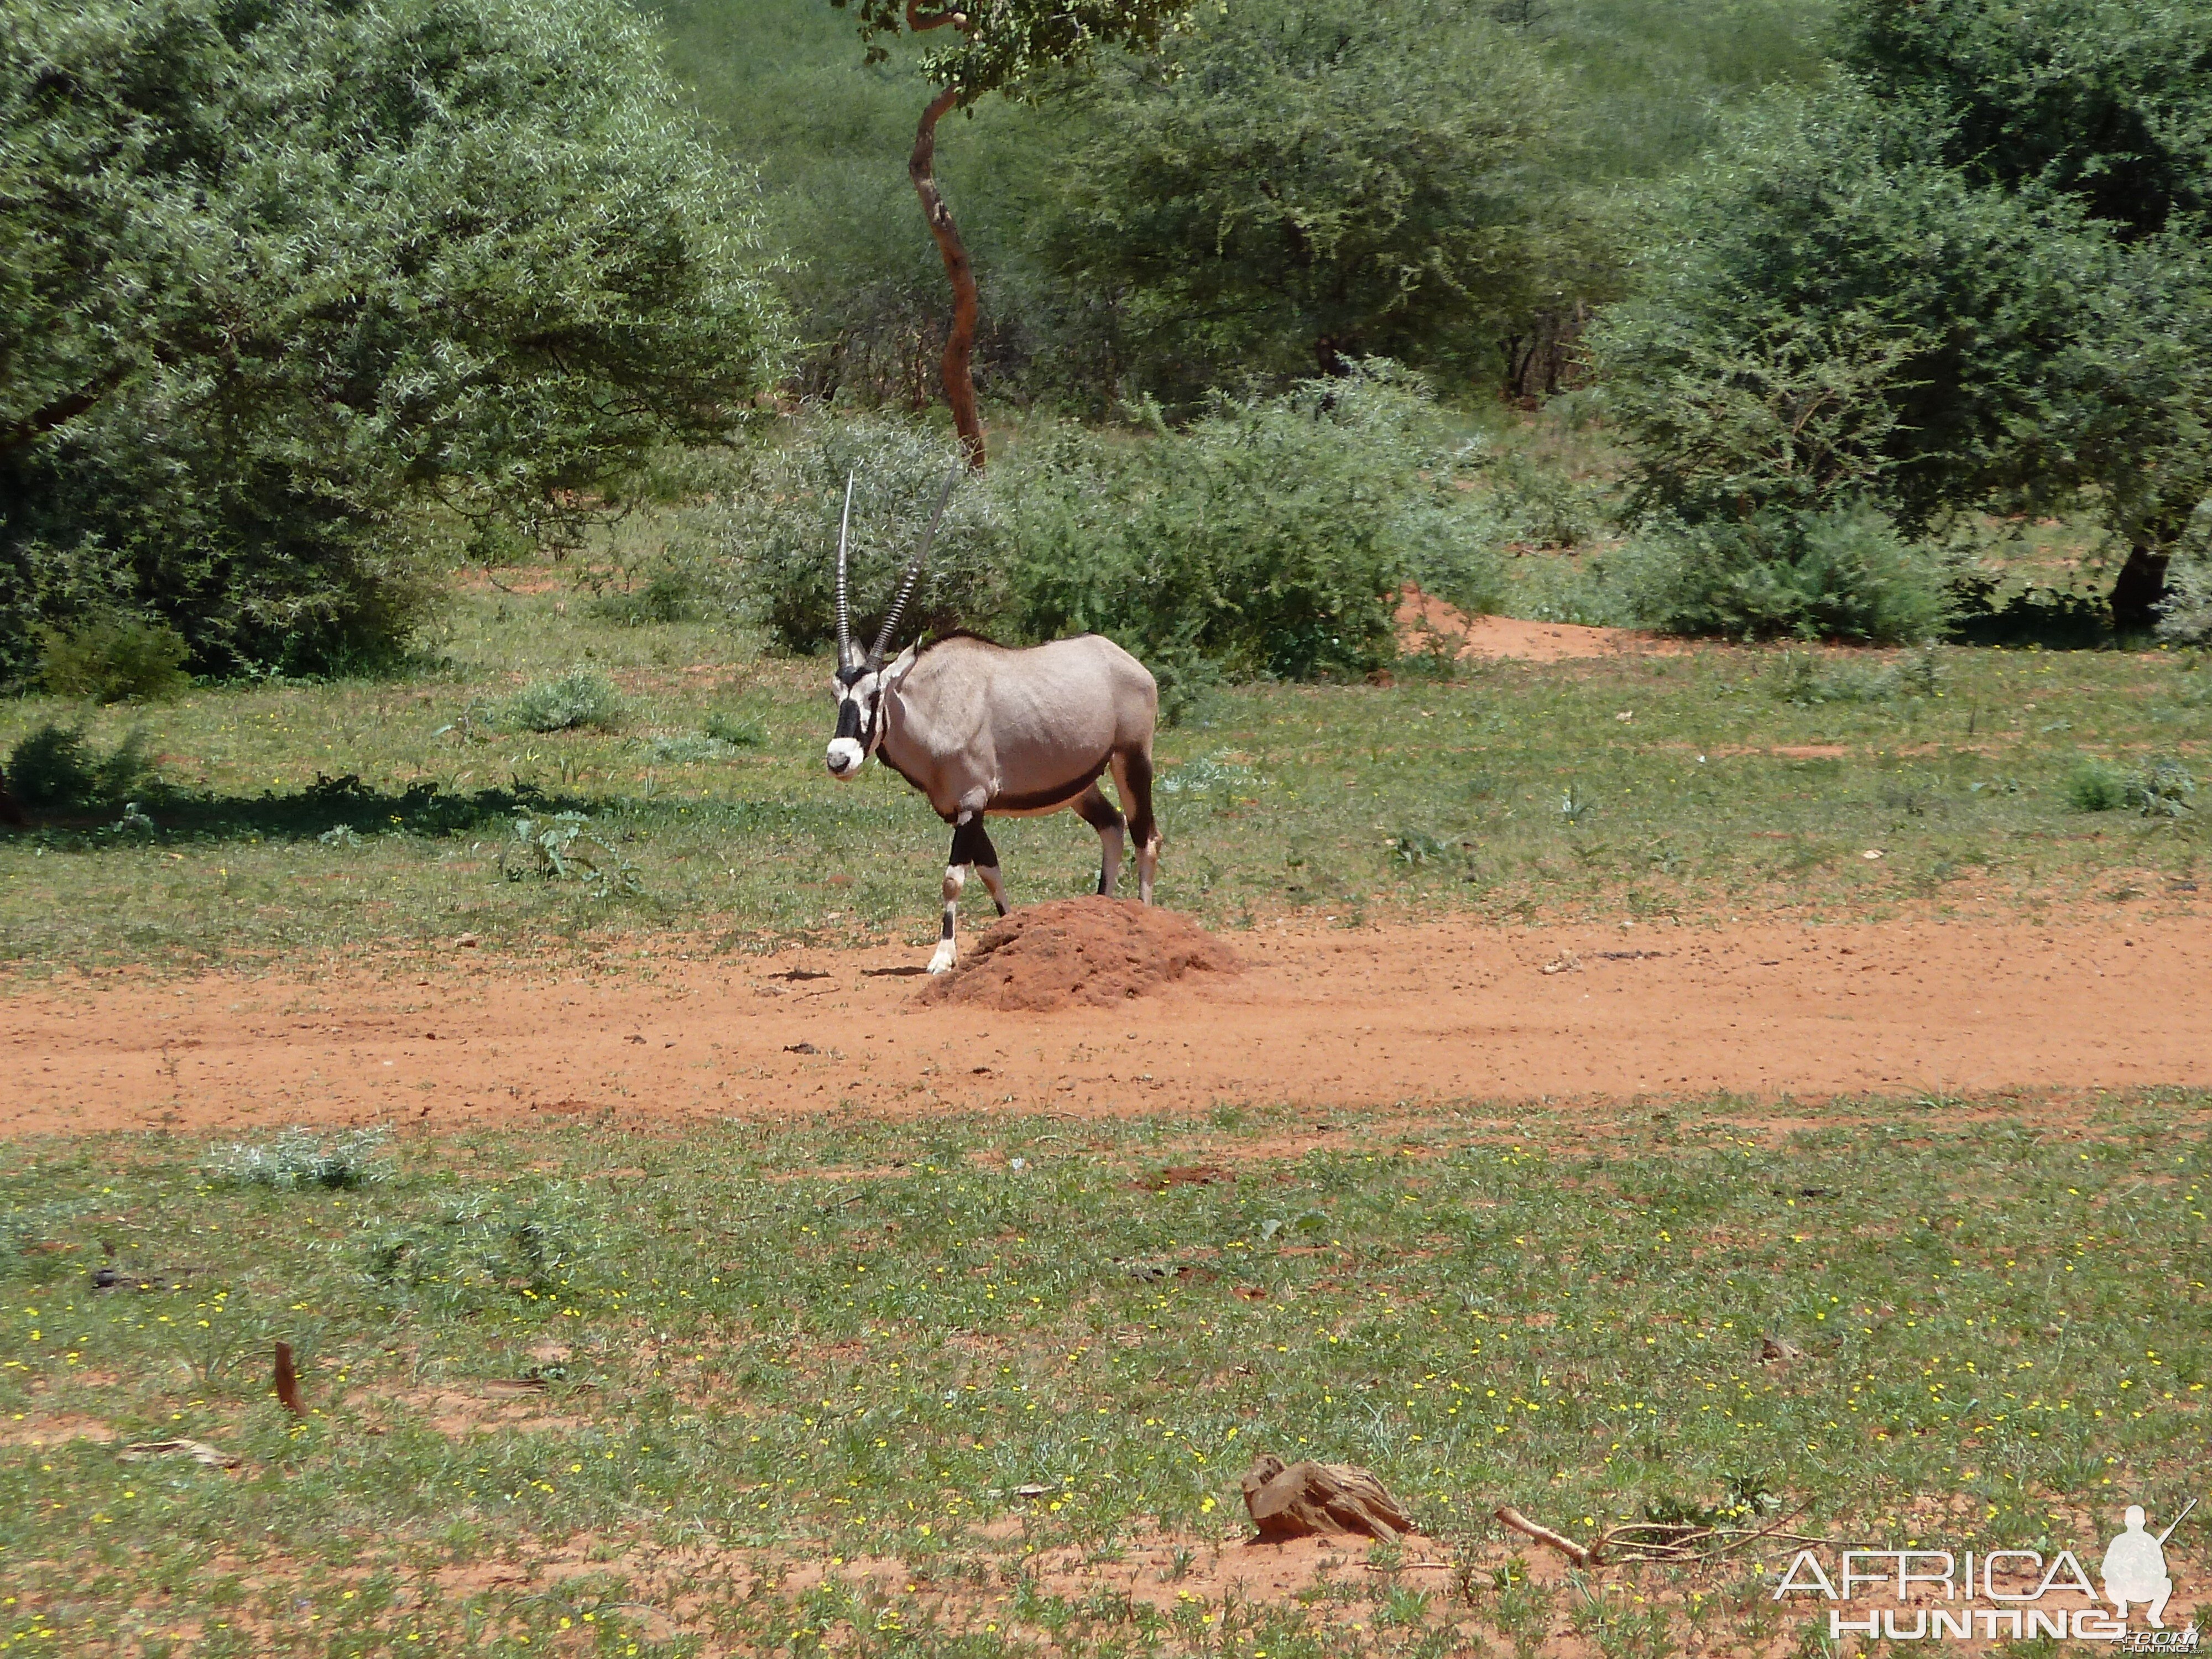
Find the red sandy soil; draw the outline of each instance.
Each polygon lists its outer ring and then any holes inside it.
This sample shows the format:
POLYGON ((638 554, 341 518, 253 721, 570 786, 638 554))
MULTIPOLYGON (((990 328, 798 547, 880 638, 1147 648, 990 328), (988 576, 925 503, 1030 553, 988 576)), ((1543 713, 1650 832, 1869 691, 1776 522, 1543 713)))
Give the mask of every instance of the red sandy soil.
POLYGON ((0 1099, 0 1136, 148 1128, 224 1131, 301 1122, 459 1124, 604 1111, 635 1123, 848 1110, 897 1116, 1007 1109, 1082 1116, 1203 1109, 1219 1101, 1380 1107, 1454 1098, 1616 1100, 1733 1091, 1753 1097, 2212 1084, 2212 929, 2192 913, 2156 918, 2082 913, 2051 921, 1929 919, 1816 927, 1787 921, 1509 928, 1451 921, 1345 929, 1279 924, 1231 935, 1242 975, 1196 975, 1117 1007, 1029 1012, 930 1003, 917 994, 923 951, 902 946, 788 951, 771 957, 688 957, 552 971, 469 949, 430 960, 398 956, 319 978, 210 976, 179 984, 108 980, 21 984, 0 999, 0 1045, 13 1085, 0 1099))
POLYGON ((1695 648, 1682 639, 1638 630, 1538 622, 1495 616, 1470 617, 1448 603, 1409 585, 1403 590, 1395 617, 1401 651, 1424 653, 1440 641, 1451 646, 1457 659, 1547 662, 1635 654, 1680 654, 1695 648))

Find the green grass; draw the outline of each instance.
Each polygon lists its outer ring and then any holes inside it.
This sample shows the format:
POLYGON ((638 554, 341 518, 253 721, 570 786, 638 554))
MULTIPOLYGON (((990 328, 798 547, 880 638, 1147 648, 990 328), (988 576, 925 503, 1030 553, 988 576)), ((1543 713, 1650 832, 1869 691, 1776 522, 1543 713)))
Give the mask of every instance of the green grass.
MULTIPOLYGON (((1226 927, 1297 913, 1347 924, 1385 915, 1462 914, 1487 921, 1789 913, 1813 920, 1935 909, 2187 902, 2205 850, 2202 813, 2082 812, 2067 792, 2085 763, 2137 774, 2166 757, 2200 781, 2212 775, 2212 667, 2197 653, 1954 650, 1933 654, 1934 684, 1873 653, 1731 651, 1583 664, 1479 665, 1443 678, 1411 660, 1395 687, 1233 687, 1160 738, 1164 902, 1226 927), (1807 685, 1856 686, 1850 697, 1807 694, 1807 685)), ((88 711, 33 697, 0 705, 0 753, 44 721, 84 722, 94 761, 139 729, 157 778, 123 801, 51 813, 32 834, 0 835, 0 953, 17 975, 144 963, 162 970, 314 962, 333 952, 441 942, 465 931, 514 952, 677 937, 705 949, 932 938, 946 832, 918 795, 878 766, 841 786, 819 764, 830 724, 823 665, 765 659, 704 623, 614 626, 571 596, 462 594, 428 665, 412 679, 202 690, 155 709, 88 711), (581 667, 611 678, 623 696, 617 730, 517 731, 507 713, 518 691, 581 667), (576 810, 633 880, 544 879, 514 837, 518 814, 576 810)), ((1095 882, 1097 842, 1069 816, 994 824, 1017 901, 1079 893, 1095 882)))
POLYGON ((576 1121, 349 1150, 359 1187, 253 1185, 235 1150, 152 1136, 24 1144, 0 1178, 0 1645, 30 1652, 717 1652, 1437 1655, 1474 1627, 1497 1647, 1570 1615, 1607 1652, 1746 1651, 1788 1630, 1759 1589, 1783 1564, 1771 1547, 1714 1568, 1613 1571, 1585 1595, 1520 1583, 1490 1509, 1504 1502, 1585 1536, 1612 1520, 1769 1497, 1801 1531, 1883 1545, 2094 1548, 2124 1502, 2169 1515, 2198 1469, 2212 1339, 2203 1186, 2212 1173, 2212 1097, 2171 1094, 2068 1103, 1915 1098, 1755 1111, 1726 1098, 1606 1118, 1475 1105, 1369 1117, 1223 1106, 1204 1120, 734 1122, 669 1136, 576 1121), (1196 1595, 1159 1609, 1053 1594, 1023 1563, 1058 1549, 1103 1563, 1167 1540, 1202 1568, 1243 1528, 1236 1480, 1256 1449, 1364 1462, 1407 1503, 1430 1536, 1290 1604, 1196 1595), (185 1435, 240 1455, 239 1471, 120 1462, 88 1427, 131 1441, 185 1435), (267 1395, 271 1343, 298 1354, 309 1413, 295 1421, 267 1395), (1467 1565, 1455 1590, 1415 1592, 1389 1569, 1442 1554, 1467 1565), (1159 1170, 1205 1161, 1233 1169, 1234 1182, 1162 1187, 1159 1170), (547 1391, 520 1408, 485 1400, 486 1382, 535 1375, 547 1391), (903 1564, 886 1589, 839 1583, 863 1554, 903 1564), (1787 1364, 1759 1363, 1767 1334, 1803 1350, 1787 1364))

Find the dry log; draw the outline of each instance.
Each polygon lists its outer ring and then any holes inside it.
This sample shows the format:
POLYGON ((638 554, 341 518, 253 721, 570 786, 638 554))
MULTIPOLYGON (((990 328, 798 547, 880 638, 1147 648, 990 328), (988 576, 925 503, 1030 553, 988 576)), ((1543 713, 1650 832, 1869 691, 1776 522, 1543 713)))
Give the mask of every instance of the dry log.
POLYGON ((1574 1565, 1588 1568, 1600 1564, 1597 1553, 1559 1533, 1530 1520, 1515 1509, 1506 1505, 1494 1511, 1495 1516, 1501 1523, 1563 1553, 1574 1565))
POLYGON ((142 1462, 172 1456, 188 1456, 206 1466, 226 1468, 237 1468, 242 1461, 239 1456, 199 1441, 185 1438, 131 1443, 119 1449, 117 1455, 121 1462, 142 1462))
POLYGON ((1272 1541, 1333 1533, 1358 1533, 1389 1542, 1418 1529, 1371 1472, 1353 1466, 1304 1462, 1287 1466, 1273 1455, 1261 1454, 1255 1460, 1241 1483, 1244 1498, 1261 1540, 1272 1541))

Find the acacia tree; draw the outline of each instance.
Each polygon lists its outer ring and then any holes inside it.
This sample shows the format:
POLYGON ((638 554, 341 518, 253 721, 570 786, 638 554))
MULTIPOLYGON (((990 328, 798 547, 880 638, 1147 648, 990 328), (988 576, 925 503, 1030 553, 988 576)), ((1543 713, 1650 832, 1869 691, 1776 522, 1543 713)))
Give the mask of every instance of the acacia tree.
POLYGON ((2123 633, 2150 628, 2163 599, 2167 560, 2212 479, 2212 0, 2148 8, 2082 5, 2073 0, 1852 0, 1844 9, 1842 74, 1830 86, 1771 100, 1742 125, 1732 145, 1667 204, 1672 241, 1645 256, 1640 293, 1603 319, 1594 343, 1618 426, 1638 454, 1640 503, 1696 526, 1879 505, 1910 534, 1973 512, 2081 508, 2100 518, 2124 556, 2111 593, 2112 620, 2123 633))
POLYGON ((1042 238, 1050 263, 1083 291, 1110 299, 1117 333, 1149 384, 1182 400, 1249 374, 1341 375, 1348 360, 1376 355, 1469 378, 1489 372, 1502 344, 1534 314, 1609 294, 1592 227, 1545 171, 1573 142, 1560 85, 1529 46, 1479 10, 1431 6, 1422 0, 1243 0, 1182 33, 1153 62, 1115 66, 1086 95, 1087 135, 1060 172, 1058 212, 1047 216, 1042 238))
POLYGON ((46 632, 119 617, 159 619, 185 636, 199 669, 315 671, 387 648, 405 634, 428 591, 422 537, 472 525, 487 544, 565 533, 627 484, 658 446, 723 438, 775 373, 786 327, 769 282, 750 185, 696 138, 649 30, 617 0, 289 0, 276 6, 225 0, 7 0, 0 8, 0 684, 29 676, 46 632))
POLYGON ((908 163, 909 176, 945 268, 954 304, 941 369, 946 399, 970 466, 981 470, 986 451, 972 374, 978 295, 971 260, 935 174, 936 134, 941 118, 955 108, 968 109, 993 93, 1028 100, 1042 94, 1051 76, 1081 68, 1102 48, 1151 51, 1186 15, 1190 0, 974 0, 969 4, 926 4, 923 0, 832 0, 833 6, 856 10, 869 64, 889 58, 888 38, 951 31, 924 53, 919 67, 938 89, 921 113, 908 163))

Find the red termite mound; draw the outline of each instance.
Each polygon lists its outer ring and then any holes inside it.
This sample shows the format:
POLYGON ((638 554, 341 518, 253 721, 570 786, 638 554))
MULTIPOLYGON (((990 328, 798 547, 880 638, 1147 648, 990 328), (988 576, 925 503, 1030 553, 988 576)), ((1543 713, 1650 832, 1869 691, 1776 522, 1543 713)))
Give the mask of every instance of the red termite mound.
POLYGON ((957 969, 922 988, 921 1000, 1023 1012, 1048 1012, 1073 1007, 1116 1006, 1191 975, 1233 975, 1243 964, 1229 948, 1183 915, 1126 900, 1092 896, 1027 905, 995 921, 967 948, 957 969))

